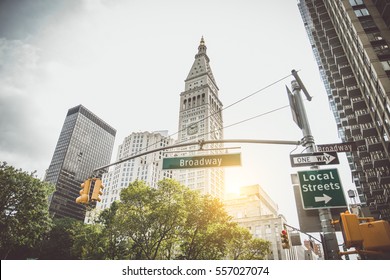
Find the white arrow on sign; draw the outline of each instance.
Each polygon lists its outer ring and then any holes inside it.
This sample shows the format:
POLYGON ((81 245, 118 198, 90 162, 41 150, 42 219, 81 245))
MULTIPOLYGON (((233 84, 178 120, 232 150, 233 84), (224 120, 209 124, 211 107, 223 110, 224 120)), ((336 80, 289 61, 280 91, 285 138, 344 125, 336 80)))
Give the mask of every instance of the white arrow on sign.
POLYGON ((326 205, 332 198, 331 197, 325 194, 324 193, 322 197, 315 197, 315 202, 320 202, 324 201, 326 205))
POLYGON ((294 164, 311 163, 315 163, 324 162, 327 164, 328 164, 337 158, 333 156, 332 155, 327 153, 323 153, 323 155, 312 155, 308 156, 294 157, 293 160, 294 164))

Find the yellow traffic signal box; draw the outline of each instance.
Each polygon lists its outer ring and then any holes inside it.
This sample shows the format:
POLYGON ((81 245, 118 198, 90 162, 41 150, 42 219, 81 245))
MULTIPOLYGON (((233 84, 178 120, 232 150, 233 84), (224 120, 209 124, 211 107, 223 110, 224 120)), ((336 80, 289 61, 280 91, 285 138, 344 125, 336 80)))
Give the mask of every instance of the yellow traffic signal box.
POLYGON ((101 179, 97 178, 95 181, 93 190, 91 198, 92 201, 101 201, 100 195, 104 194, 103 193, 102 191, 104 187, 102 183, 101 179))
POLYGON ((363 245, 365 250, 380 251, 385 251, 390 252, 390 226, 388 222, 384 220, 380 220, 378 221, 369 222, 365 223, 361 223, 359 226, 361 234, 364 238, 363 245))
POLYGON ((91 179, 88 179, 81 184, 80 196, 76 198, 76 203, 83 204, 88 204, 89 202, 89 195, 91 184, 91 179))
POLYGON ((344 240, 345 244, 346 247, 349 248, 353 247, 358 248, 356 249, 362 248, 363 242, 363 236, 361 233, 359 225, 359 219, 357 215, 349 213, 347 210, 345 213, 341 213, 340 216, 340 223, 344 240))

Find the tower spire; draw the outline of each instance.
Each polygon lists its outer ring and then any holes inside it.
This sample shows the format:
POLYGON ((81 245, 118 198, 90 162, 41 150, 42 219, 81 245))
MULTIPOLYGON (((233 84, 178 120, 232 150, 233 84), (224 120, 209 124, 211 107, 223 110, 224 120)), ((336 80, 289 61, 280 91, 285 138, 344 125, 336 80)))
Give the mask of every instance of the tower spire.
POLYGON ((200 45, 204 45, 205 43, 203 35, 202 35, 200 43, 200 45))
POLYGON ((207 51, 207 47, 206 47, 204 38, 202 35, 198 48, 198 52, 195 56, 195 60, 187 77, 186 82, 194 78, 198 77, 202 75, 207 74, 217 88, 209 63, 210 60, 206 52, 207 51))
POLYGON ((202 35, 198 49, 198 54, 204 53, 205 55, 206 53, 207 48, 205 44, 204 38, 202 35))

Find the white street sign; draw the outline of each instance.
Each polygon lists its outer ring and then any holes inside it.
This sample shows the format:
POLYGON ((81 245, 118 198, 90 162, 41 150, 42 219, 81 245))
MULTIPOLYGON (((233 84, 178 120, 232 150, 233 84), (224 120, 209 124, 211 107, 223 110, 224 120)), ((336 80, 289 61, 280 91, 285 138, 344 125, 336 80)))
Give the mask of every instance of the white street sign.
POLYGON ((290 157, 292 167, 305 166, 317 165, 321 165, 338 164, 339 162, 338 158, 337 153, 333 152, 320 152, 322 153, 318 153, 296 154, 291 154, 290 157))

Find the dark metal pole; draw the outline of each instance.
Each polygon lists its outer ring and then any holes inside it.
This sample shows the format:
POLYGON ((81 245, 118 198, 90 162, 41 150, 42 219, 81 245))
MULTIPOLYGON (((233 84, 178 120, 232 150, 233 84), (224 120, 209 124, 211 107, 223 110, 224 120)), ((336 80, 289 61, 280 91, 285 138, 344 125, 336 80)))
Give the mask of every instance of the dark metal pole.
MULTIPOLYGON (((332 219, 331 212, 329 208, 325 208, 323 209, 319 209, 319 216, 321 223, 322 231, 324 239, 323 245, 325 256, 327 256, 327 259, 336 260, 342 259, 339 254, 339 250, 336 236, 334 228, 331 223, 332 219)), ((297 114, 299 115, 301 123, 303 136, 303 146, 307 147, 309 152, 316 152, 316 148, 306 113, 302 98, 300 94, 300 90, 304 88, 300 79, 298 80, 294 80, 291 82, 292 86, 294 101, 296 106, 297 114)), ((299 78, 295 70, 292 71, 294 76, 299 78)), ((318 166, 313 166, 312 169, 318 169, 318 166)), ((305 88, 305 96, 309 96, 306 90, 305 88)))

